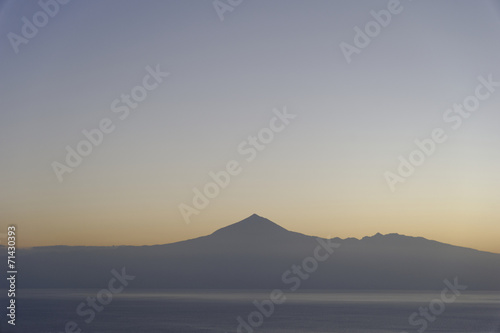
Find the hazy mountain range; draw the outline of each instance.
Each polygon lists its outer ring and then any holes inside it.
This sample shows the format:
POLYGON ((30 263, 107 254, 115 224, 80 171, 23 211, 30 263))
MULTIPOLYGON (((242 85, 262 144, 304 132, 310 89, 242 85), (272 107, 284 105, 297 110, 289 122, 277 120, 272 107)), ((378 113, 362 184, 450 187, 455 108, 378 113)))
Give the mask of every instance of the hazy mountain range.
MULTIPOLYGON (((441 289, 445 278, 452 281, 455 277, 470 290, 500 290, 500 255, 446 244, 419 237, 410 237, 398 234, 376 235, 360 239, 350 238, 323 239, 289 231, 266 219, 254 214, 246 219, 218 230, 208 236, 164 245, 142 246, 89 247, 75 246, 51 246, 17 250, 18 288, 104 288, 112 276, 111 269, 120 271, 124 266, 127 274, 135 276, 127 288, 230 289, 254 289, 285 288, 300 285, 301 289, 441 289), (302 273, 295 272, 292 265, 298 266, 302 273), (316 255, 320 256, 322 261, 314 259, 316 255)), ((5 250, 0 259, 5 262, 5 250)))

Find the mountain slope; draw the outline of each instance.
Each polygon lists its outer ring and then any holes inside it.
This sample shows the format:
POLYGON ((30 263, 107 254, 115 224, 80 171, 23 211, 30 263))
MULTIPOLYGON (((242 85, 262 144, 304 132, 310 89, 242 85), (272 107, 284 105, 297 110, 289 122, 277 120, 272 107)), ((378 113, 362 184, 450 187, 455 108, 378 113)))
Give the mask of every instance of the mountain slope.
MULTIPOLYGON (((289 286, 291 274, 282 277, 294 264, 299 267, 313 256, 319 245, 318 238, 289 231, 266 219, 254 214, 246 219, 218 230, 210 235, 171 244, 147 246, 91 247, 54 246, 18 250, 18 260, 21 273, 18 277, 20 288, 103 288, 111 277, 111 270, 125 268, 127 273, 137 277, 130 284, 129 288, 212 288, 253 289, 284 288, 289 286)), ((340 244, 325 261, 318 262, 317 268, 301 280, 301 288, 337 289, 442 289, 444 279, 452 280, 456 277, 471 290, 500 290, 500 255, 445 244, 418 237, 411 237, 395 234, 384 235, 378 234, 360 240, 352 238, 346 239, 335 238, 330 241, 340 244)), ((324 244, 329 240, 321 239, 324 244)))

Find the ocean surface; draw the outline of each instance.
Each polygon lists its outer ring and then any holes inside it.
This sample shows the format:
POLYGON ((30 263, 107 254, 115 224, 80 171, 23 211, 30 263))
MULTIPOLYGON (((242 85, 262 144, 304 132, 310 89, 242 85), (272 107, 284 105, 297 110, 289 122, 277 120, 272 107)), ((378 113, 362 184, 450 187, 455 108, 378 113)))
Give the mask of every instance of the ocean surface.
MULTIPOLYGON (((440 292, 362 292, 302 291, 271 295, 269 291, 186 291, 152 290, 130 291, 112 295, 101 293, 99 298, 103 305, 97 301, 94 309, 87 302, 96 298, 99 290, 60 290, 23 290, 16 296, 16 327, 7 324, 8 317, 3 313, 1 332, 39 333, 60 332, 123 333, 157 333, 161 332, 186 333, 260 332, 266 333, 345 332, 354 333, 381 332, 426 332, 469 333, 500 332, 500 292, 465 292, 450 303, 441 301, 440 292), (426 315, 419 314, 420 309, 427 310, 426 315)), ((7 304, 4 297, 3 310, 7 304)), ((6 295, 7 291, 2 289, 2 294, 6 295)))

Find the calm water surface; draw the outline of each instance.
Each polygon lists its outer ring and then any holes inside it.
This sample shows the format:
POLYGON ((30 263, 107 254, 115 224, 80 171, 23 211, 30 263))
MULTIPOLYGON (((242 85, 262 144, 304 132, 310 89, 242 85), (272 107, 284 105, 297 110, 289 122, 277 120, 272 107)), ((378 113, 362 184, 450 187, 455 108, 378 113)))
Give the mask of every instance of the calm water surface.
MULTIPOLYGON (((81 307, 82 316, 77 313, 77 307, 89 297, 96 297, 98 290, 23 290, 17 297, 17 311, 16 326, 7 325, 4 313, 1 332, 43 333, 64 332, 68 322, 73 321, 77 327, 67 332, 124 333, 188 332, 207 333, 237 332, 239 316, 248 326, 240 326, 240 332, 284 333, 333 332, 365 333, 370 332, 417 332, 426 325, 425 332, 469 333, 500 332, 500 292, 467 292, 457 298, 454 303, 446 304, 442 313, 436 316, 430 315, 431 321, 420 315, 414 318, 419 324, 411 325, 408 318, 422 307, 429 307, 430 302, 441 297, 439 292, 340 292, 324 291, 285 293, 285 303, 275 305, 272 314, 268 317, 256 308, 254 300, 260 304, 270 298, 269 291, 177 291, 159 290, 131 291, 114 295, 112 300, 99 311, 91 309, 87 306, 81 307), (91 320, 90 312, 95 312, 95 317, 91 320), (248 323, 253 319, 254 327, 248 323)), ((264 312, 269 311, 269 302, 265 302, 264 312)))

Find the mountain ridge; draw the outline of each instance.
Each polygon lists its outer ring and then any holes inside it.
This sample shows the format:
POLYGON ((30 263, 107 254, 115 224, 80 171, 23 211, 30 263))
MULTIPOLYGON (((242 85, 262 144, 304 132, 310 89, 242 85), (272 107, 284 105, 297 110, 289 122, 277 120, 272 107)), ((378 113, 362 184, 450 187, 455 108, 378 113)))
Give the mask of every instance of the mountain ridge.
MULTIPOLYGON (((396 233, 383 234, 379 232, 371 236, 364 236, 360 238, 352 237, 343 238, 337 237, 330 238, 304 234, 289 230, 270 220, 254 213, 246 218, 218 229, 211 233, 203 236, 167 243, 147 245, 107 245, 96 246, 74 245, 61 245, 36 246, 24 249, 76 248, 106 248, 111 247, 115 248, 122 247, 137 247, 160 246, 164 246, 188 242, 212 236, 227 236, 225 237, 242 236, 233 231, 240 233, 249 231, 254 235, 262 236, 262 234, 269 231, 278 232, 286 232, 309 237, 334 240, 338 242, 361 241, 370 241, 376 239, 388 240, 392 239, 403 238, 415 240, 423 240, 431 242, 436 242, 440 244, 460 248, 481 252, 495 254, 500 254, 495 252, 481 250, 463 246, 441 242, 441 241, 430 239, 420 236, 412 236, 396 233)), ((0 247, 4 247, 2 244, 0 247)))
MULTIPOLYGON (((16 252, 18 261, 23 264, 23 273, 19 277, 19 284, 26 288, 100 288, 109 278, 110 270, 124 268, 131 274, 137 276, 129 288, 188 289, 267 289, 280 288, 284 282, 283 273, 314 258, 318 251, 318 244, 337 243, 325 260, 317 261, 317 268, 302 283, 303 289, 402 290, 430 290, 442 288, 443 280, 457 278, 471 290, 500 290, 500 254, 496 254, 443 243, 423 238, 395 234, 366 236, 361 239, 321 238, 289 231, 273 222, 257 215, 252 216, 218 230, 209 235, 173 243, 147 246, 120 246, 98 247, 61 246, 20 249, 16 252)), ((6 281, 0 281, 0 288, 5 285, 6 281)), ((6 255, 2 250, 0 261, 6 255)))

